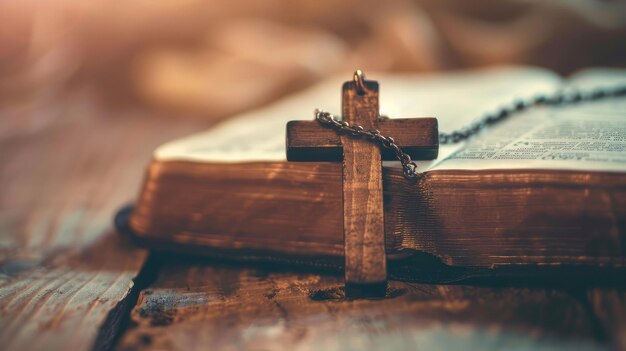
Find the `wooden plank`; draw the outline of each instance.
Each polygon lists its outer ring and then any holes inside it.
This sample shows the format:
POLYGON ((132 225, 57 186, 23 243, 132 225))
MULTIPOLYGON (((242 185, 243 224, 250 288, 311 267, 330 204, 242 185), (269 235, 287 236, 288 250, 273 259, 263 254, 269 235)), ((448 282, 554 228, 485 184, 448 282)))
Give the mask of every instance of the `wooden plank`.
POLYGON ((52 264, 39 264, 34 268, 7 281, 0 289, 0 306, 2 313, 0 320, 0 342, 5 350, 77 350, 106 349, 110 347, 119 331, 128 309, 133 307, 133 289, 136 278, 146 257, 146 252, 135 248, 127 242, 121 240, 117 234, 109 230, 102 238, 76 253, 60 259, 52 264))
POLYGON ((234 350, 379 350, 383 349, 472 350, 540 349, 545 350, 602 350, 606 345, 596 339, 583 305, 563 291, 526 288, 451 285, 445 286, 412 284, 390 281, 388 297, 382 300, 345 300, 341 277, 314 273, 285 271, 285 267, 232 265, 201 260, 192 261, 180 258, 164 257, 161 273, 157 281, 141 293, 136 307, 131 314, 133 325, 122 338, 118 350, 158 350, 162 349, 191 351, 205 349, 234 350))
POLYGON ((170 138, 191 132, 194 123, 181 124, 176 120, 105 111, 85 95, 58 97, 59 105, 44 105, 44 109, 30 110, 28 114, 13 114, 6 104, 0 112, 4 121, 0 134, 0 226, 2 237, 0 243, 0 344, 4 350, 85 350, 110 348, 138 291, 134 281, 147 258, 147 251, 136 248, 120 238, 112 227, 112 216, 119 207, 131 200, 137 192, 144 168, 155 146, 170 138))
MULTIPOLYGON (((323 127, 316 121, 290 121, 287 125, 287 161, 341 161, 343 156, 340 138, 336 131, 323 127)), ((385 136, 392 136, 398 145, 415 160, 428 160, 435 159, 438 154, 438 126, 436 118, 402 118, 400 119, 383 119, 377 122, 381 134, 385 136)), ((396 160, 396 156, 390 149, 382 149, 382 160, 396 160)))
MULTIPOLYGON (((387 274, 385 244, 385 234, 382 183, 382 164, 379 146, 367 140, 359 139, 343 135, 340 140, 343 147, 343 221, 345 264, 345 279, 346 291, 349 296, 381 296, 385 293, 387 274)), ((353 82, 345 82, 342 88, 342 100, 343 120, 353 125, 360 125, 366 129, 377 129, 379 112, 378 95, 378 82, 366 81, 366 90, 364 94, 357 93, 353 82)))

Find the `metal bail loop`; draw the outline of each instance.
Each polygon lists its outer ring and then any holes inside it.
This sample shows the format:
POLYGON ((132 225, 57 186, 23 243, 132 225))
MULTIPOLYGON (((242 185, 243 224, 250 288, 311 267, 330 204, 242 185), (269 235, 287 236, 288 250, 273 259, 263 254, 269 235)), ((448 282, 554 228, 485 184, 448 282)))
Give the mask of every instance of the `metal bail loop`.
POLYGON ((365 84, 364 83, 365 77, 361 70, 359 69, 358 69, 354 72, 353 77, 353 81, 355 84, 355 88, 358 94, 363 96, 366 92, 365 84))

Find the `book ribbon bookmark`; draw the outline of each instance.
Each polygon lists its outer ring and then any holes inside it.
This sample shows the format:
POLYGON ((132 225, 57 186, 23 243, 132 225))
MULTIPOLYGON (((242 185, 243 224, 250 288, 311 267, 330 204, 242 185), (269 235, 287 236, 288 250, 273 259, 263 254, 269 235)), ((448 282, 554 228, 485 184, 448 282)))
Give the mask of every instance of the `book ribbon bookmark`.
POLYGON ((364 135, 382 135, 394 137, 390 141, 401 149, 400 154, 392 148, 380 148, 372 139, 362 138, 355 132, 343 133, 339 130, 324 128, 319 119, 312 121, 290 121, 287 125, 287 161, 343 161, 343 210, 345 266, 344 271, 346 296, 352 298, 369 298, 384 297, 387 285, 387 263, 385 249, 385 235, 382 176, 382 160, 393 160, 404 153, 417 160, 436 159, 438 152, 438 127, 436 118, 419 118, 397 119, 381 118, 379 114, 379 84, 375 81, 366 80, 361 72, 357 69, 351 81, 344 82, 342 89, 342 122, 344 127, 351 126, 359 131, 366 131, 364 135))

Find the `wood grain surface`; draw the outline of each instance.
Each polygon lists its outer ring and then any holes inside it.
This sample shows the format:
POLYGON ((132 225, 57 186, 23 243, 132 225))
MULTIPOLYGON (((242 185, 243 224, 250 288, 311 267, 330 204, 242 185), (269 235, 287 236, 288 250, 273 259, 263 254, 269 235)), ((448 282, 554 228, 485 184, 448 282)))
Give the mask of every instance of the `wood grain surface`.
POLYGON ((623 287, 608 287, 596 287, 588 289, 586 296, 588 304, 590 308, 592 320, 598 325, 598 330, 602 335, 602 337, 609 337, 613 343, 612 347, 616 350, 626 350, 626 289, 623 287))
POLYGON ((88 95, 61 97, 56 101, 29 107, 5 103, 0 110, 0 265, 0 346, 3 350, 77 350, 106 349, 112 346, 138 291, 135 281, 146 259, 148 251, 136 248, 120 238, 112 227, 112 214, 123 204, 134 199, 138 191, 144 167, 154 147, 170 138, 188 133, 194 128, 193 123, 182 124, 167 118, 153 119, 135 112, 107 111, 88 95))
MULTIPOLYGON (((337 132, 331 129, 321 127, 318 121, 290 121, 287 125, 287 161, 341 161, 343 157, 341 141, 337 132)), ((377 121, 379 132, 384 136, 390 136, 394 138, 396 144, 402 148, 403 152, 407 153, 415 160, 431 160, 437 158, 438 152, 438 124, 436 118, 423 118, 405 118, 383 119, 377 121)), ((381 152, 383 160, 397 160, 395 153, 390 149, 382 148, 381 152)))
POLYGON ((154 254, 146 265, 147 252, 133 247, 113 233, 110 222, 116 208, 135 197, 152 149, 163 141, 207 127, 208 123, 160 117, 136 110, 108 111, 85 97, 76 97, 28 109, 2 107, 0 130, 0 347, 4 350, 94 350, 225 349, 277 350, 342 349, 386 350, 393 349, 428 349, 499 350, 508 349, 577 350, 621 349, 624 338, 624 288, 619 286, 527 286, 520 282, 502 285, 480 282, 469 285, 422 285, 390 282, 387 299, 348 301, 343 294, 341 276, 262 265, 238 264, 154 254), (130 325, 123 323, 132 309, 130 325), (140 299, 133 309, 136 294, 140 299), (150 276, 158 277, 152 285, 150 276))
MULTIPOLYGON (((369 141, 342 135, 340 138, 343 149, 342 172, 344 253, 345 262, 344 269, 346 291, 349 296, 378 296, 383 295, 387 285, 387 262, 385 248, 385 233, 381 154, 379 146, 369 141)), ((345 82, 342 88, 342 112, 343 120, 351 125, 359 125, 367 130, 378 129, 379 113, 379 90, 378 83, 374 81, 365 81, 365 91, 361 94, 357 92, 355 82, 345 82)))
POLYGON ((349 300, 344 297, 342 277, 265 266, 252 267, 182 258, 162 257, 162 265, 158 280, 142 292, 131 316, 133 326, 125 333, 118 350, 196 350, 209 349, 232 350, 569 350, 603 350, 607 346, 597 335, 586 305, 566 291, 557 289, 497 286, 421 285, 390 281, 385 300, 349 300))

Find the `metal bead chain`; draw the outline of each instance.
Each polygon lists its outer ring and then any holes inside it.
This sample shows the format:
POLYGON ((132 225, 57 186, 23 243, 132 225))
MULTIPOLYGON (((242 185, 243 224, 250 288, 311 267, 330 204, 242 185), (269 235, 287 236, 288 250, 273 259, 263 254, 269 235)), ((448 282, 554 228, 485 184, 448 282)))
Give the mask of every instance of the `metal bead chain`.
POLYGON ((558 106, 578 104, 584 102, 595 101, 611 97, 621 97, 626 95, 626 86, 617 86, 617 87, 598 89, 585 93, 575 90, 565 91, 560 91, 553 95, 539 95, 527 100, 516 100, 494 112, 486 115, 484 117, 469 125, 451 133, 439 133, 439 144, 454 144, 470 138, 490 126, 503 121, 515 114, 535 107, 546 106, 558 106))
MULTIPOLYGON (((516 100, 495 112, 486 115, 478 121, 451 133, 439 133, 439 144, 453 144, 466 140, 482 131, 488 127, 503 121, 515 114, 535 107, 546 106, 558 106, 578 104, 584 102, 597 101, 605 98, 626 96, 626 86, 618 86, 613 88, 598 89, 585 93, 578 91, 562 91, 552 95, 540 95, 528 100, 516 100)), ((348 123, 327 112, 317 109, 314 111, 316 120, 322 125, 333 129, 340 133, 348 134, 355 137, 360 137, 377 142, 385 148, 393 150, 402 165, 404 177, 412 181, 418 177, 417 166, 408 154, 404 153, 391 136, 382 136, 377 129, 366 131, 363 127, 358 125, 352 126, 348 123)))
POLYGON ((348 134, 354 137, 360 137, 377 142, 379 144, 385 148, 390 149, 394 152, 398 160, 401 162, 405 178, 412 180, 417 177, 417 166, 408 154, 404 153, 392 137, 381 135, 379 130, 375 129, 369 130, 365 130, 362 126, 358 125, 351 126, 348 122, 339 120, 337 117, 328 112, 317 109, 314 111, 316 120, 325 127, 329 127, 335 130, 339 133, 348 134))

